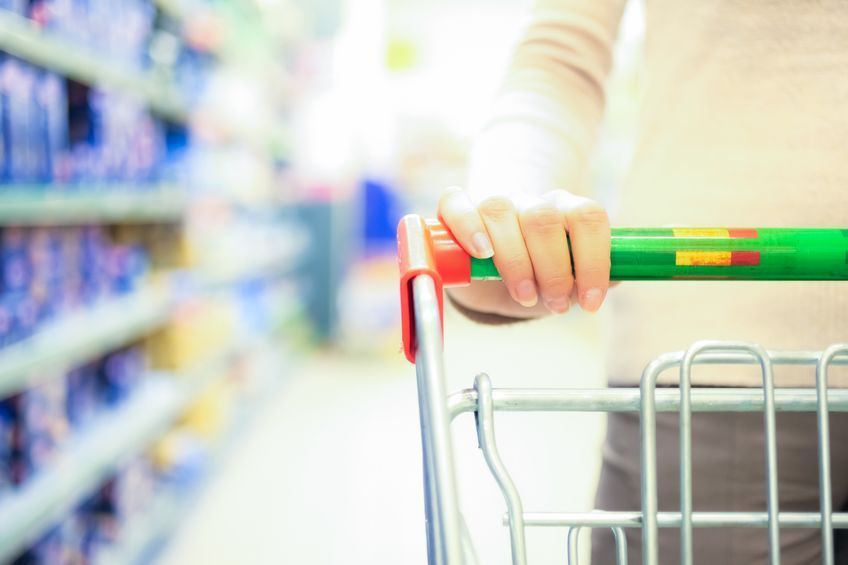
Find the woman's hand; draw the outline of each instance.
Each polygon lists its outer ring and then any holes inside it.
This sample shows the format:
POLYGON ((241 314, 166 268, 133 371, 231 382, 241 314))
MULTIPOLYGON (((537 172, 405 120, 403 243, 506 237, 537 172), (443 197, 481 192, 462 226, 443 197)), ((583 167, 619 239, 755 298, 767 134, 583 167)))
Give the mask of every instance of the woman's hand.
POLYGON ((559 314, 568 311, 572 302, 578 302, 582 309, 589 312, 596 312, 603 302, 609 286, 610 260, 610 227, 606 211, 594 201, 560 190, 550 192, 540 198, 522 197, 518 200, 495 195, 475 204, 465 190, 451 187, 443 193, 439 203, 439 217, 469 254, 478 258, 492 257, 504 282, 475 281, 470 287, 451 290, 452 297, 468 309, 510 317, 527 318, 542 316, 550 312, 559 314), (567 243, 566 233, 571 238, 571 257, 567 243))

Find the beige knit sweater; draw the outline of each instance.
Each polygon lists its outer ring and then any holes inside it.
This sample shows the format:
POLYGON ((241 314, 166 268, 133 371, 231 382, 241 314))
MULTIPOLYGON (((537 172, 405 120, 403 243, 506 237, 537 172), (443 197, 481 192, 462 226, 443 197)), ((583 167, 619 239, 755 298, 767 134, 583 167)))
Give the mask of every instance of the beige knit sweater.
MULTIPOLYGON (((848 4, 843 0, 784 2, 773 0, 646 0, 645 88, 633 165, 612 212, 613 226, 848 226, 848 4)), ((611 49, 625 0, 542 0, 535 3, 527 30, 517 49, 492 118, 474 145, 469 185, 477 195, 549 190, 555 187, 584 192, 587 161, 602 113, 605 78, 611 66, 611 49)), ((660 352, 685 348, 699 338, 738 339, 758 342, 770 349, 820 349, 834 342, 848 342, 848 283, 720 282, 630 282, 610 291, 613 315, 608 373, 612 382, 636 383, 644 366, 660 352)), ((696 384, 751 385, 760 383, 759 373, 752 369, 719 370, 702 368, 695 373, 696 384)), ((777 369, 779 386, 810 385, 811 369, 777 369)), ((834 371, 840 386, 848 386, 848 371, 834 371)))

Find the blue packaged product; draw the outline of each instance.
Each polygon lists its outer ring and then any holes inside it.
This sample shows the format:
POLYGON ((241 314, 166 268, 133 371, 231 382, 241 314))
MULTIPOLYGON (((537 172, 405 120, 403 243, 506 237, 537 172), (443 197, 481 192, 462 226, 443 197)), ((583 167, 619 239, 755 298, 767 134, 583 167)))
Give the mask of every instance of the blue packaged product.
POLYGON ((67 247, 64 239, 67 231, 65 228, 51 228, 49 231, 49 242, 48 249, 50 268, 50 277, 48 282, 52 285, 58 286, 65 277, 73 276, 74 265, 74 261, 78 260, 78 256, 75 258, 71 256, 66 257, 65 253, 73 253, 73 247, 67 247))
POLYGON ((30 286, 30 296, 35 304, 36 314, 36 328, 40 327, 49 322, 54 317, 56 313, 52 299, 52 291, 46 282, 39 281, 30 286))
POLYGON ((44 89, 44 82, 49 73, 41 69, 31 67, 32 79, 32 84, 30 93, 32 110, 28 133, 31 163, 30 180, 35 182, 46 183, 51 181, 49 151, 49 126, 48 117, 50 109, 48 105, 49 101, 46 96, 48 89, 44 89))
POLYGON ((60 265, 58 270, 63 274, 62 280, 66 278, 71 274, 80 275, 83 249, 82 240, 82 232, 80 228, 67 227, 57 229, 57 242, 56 242, 60 265))
POLYGON ((66 403, 66 392, 65 383, 60 379, 49 379, 43 383, 33 387, 19 395, 18 406, 18 418, 21 429, 20 456, 24 471, 24 480, 48 467, 53 461, 67 434, 66 403))
POLYGON ((7 10, 22 16, 26 14, 27 6, 28 2, 25 0, 0 0, 0 9, 7 10))
POLYGON ((4 325, 6 330, 3 336, 3 341, 2 346, 7 347, 13 345, 21 340, 21 333, 19 328, 17 307, 18 305, 18 293, 5 293, 0 296, 0 317, 6 318, 8 315, 8 320, 4 325))
POLYGON ((0 68, 0 87, 5 98, 4 132, 7 146, 7 180, 14 182, 28 182, 37 180, 38 149, 34 144, 37 138, 32 129, 37 122, 37 107, 33 96, 36 77, 34 69, 29 65, 8 56, 0 68))
POLYGON ((90 363, 70 371, 66 376, 66 413, 69 424, 75 428, 81 428, 87 425, 96 414, 99 401, 98 396, 99 392, 98 387, 97 364, 90 363))
POLYGON ((80 275, 65 277, 58 287, 58 294, 55 300, 55 311, 59 314, 67 313, 76 309, 83 305, 83 282, 80 275))
MULTIPOLYGON (((6 129, 5 125, 7 120, 7 97, 2 82, 2 78, 0 78, 0 182, 4 182, 7 180, 8 170, 7 164, 8 160, 8 145, 6 135, 6 129)), ((0 51, 0 77, 2 77, 2 70, 5 66, 6 55, 0 51)))
POLYGON ((37 96, 41 106, 41 111, 43 138, 42 142, 44 149, 44 174, 49 179, 58 178, 62 180, 63 172, 60 167, 68 148, 68 105, 65 79, 54 73, 46 72, 41 77, 37 86, 37 96))
POLYGON ((12 404, 8 399, 0 400, 0 500, 12 489, 13 483, 12 479, 13 447, 13 434, 15 423, 15 412, 12 404))
POLYGON ((31 266, 25 252, 11 252, 2 254, 2 288, 5 293, 21 292, 27 288, 32 280, 31 275, 31 266))
POLYGON ((131 281, 132 290, 136 290, 150 271, 150 257, 148 252, 142 245, 134 245, 129 248, 127 260, 127 274, 131 281))
POLYGON ((106 137, 106 127, 108 120, 106 114, 108 106, 108 94, 98 89, 92 89, 88 91, 87 104, 87 117, 89 121, 89 145, 90 153, 88 166, 89 170, 81 172, 85 175, 90 175, 88 180, 101 181, 108 180, 105 175, 105 166, 103 158, 103 148, 109 141, 106 137))
POLYGON ((27 443, 23 455, 27 471, 27 480, 42 471, 48 468, 54 460, 58 450, 58 446, 54 437, 48 433, 27 432, 27 443))
POLYGON ((8 182, 11 173, 10 168, 11 155, 10 136, 9 132, 12 121, 10 114, 10 93, 8 87, 8 83, 13 77, 7 76, 11 73, 14 76, 14 69, 10 70, 13 65, 9 56, 0 52, 0 139, 2 139, 2 168, 0 168, 0 179, 4 182, 8 182))
POLYGON ((80 508, 78 508, 63 522, 62 531, 63 542, 68 557, 65 563, 74 564, 79 564, 92 563, 93 559, 86 557, 85 548, 87 534, 84 516, 80 508))
POLYGON ((101 386, 101 399, 107 407, 112 407, 121 403, 129 396, 139 380, 143 367, 143 357, 133 348, 118 351, 108 355, 103 359, 99 374, 101 386))
POLYGON ((21 409, 23 398, 23 394, 16 394, 4 400, 3 402, 10 426, 7 437, 8 441, 8 474, 11 484, 16 486, 22 483, 26 477, 26 470, 24 463, 22 454, 25 447, 25 428, 24 423, 21 417, 21 409))
POLYGON ((4 252, 20 252, 25 251, 28 241, 29 231, 25 228, 14 226, 3 227, 0 233, 0 248, 4 252))
POLYGON ((27 250, 27 258, 31 267, 32 279, 32 283, 46 283, 51 280, 55 267, 51 260, 50 246, 51 244, 50 229, 45 227, 37 227, 31 229, 26 248, 27 250))
POLYGON ((32 296, 27 293, 14 293, 7 295, 10 297, 14 315, 14 327, 16 331, 16 340, 22 340, 31 337, 37 329, 39 318, 38 304, 32 296))
POLYGON ((146 273, 147 265, 147 255, 140 246, 116 245, 109 249, 107 253, 107 270, 111 285, 112 292, 119 294, 127 294, 136 290, 140 281, 146 273))
POLYGON ((64 550, 61 532, 61 526, 57 526, 46 534, 14 562, 14 565, 42 565, 67 563, 64 557, 64 550))
POLYGON ((23 291, 31 281, 31 267, 28 256, 29 240, 29 230, 18 227, 5 227, 0 233, 0 289, 3 293, 23 291))
POLYGON ((15 322, 15 313, 9 301, 6 296, 0 295, 0 348, 4 348, 16 342, 17 340, 15 322))

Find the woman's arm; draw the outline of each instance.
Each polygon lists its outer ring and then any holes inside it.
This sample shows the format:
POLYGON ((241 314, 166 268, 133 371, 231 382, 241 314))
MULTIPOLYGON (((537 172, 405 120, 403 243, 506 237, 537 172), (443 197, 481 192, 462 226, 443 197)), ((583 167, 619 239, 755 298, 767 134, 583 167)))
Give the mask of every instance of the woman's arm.
POLYGON ((587 165, 603 110, 605 80, 611 67, 612 47, 625 0, 536 0, 525 31, 515 51, 491 117, 473 145, 467 190, 448 189, 440 202, 440 215, 466 249, 477 257, 493 256, 505 283, 477 283, 470 288, 452 290, 452 298, 467 310, 516 318, 536 317, 549 312, 564 313, 575 298, 588 312, 598 310, 607 292, 609 267, 609 225, 604 209, 585 197, 587 165), (568 257, 564 234, 569 233, 574 257, 568 257))

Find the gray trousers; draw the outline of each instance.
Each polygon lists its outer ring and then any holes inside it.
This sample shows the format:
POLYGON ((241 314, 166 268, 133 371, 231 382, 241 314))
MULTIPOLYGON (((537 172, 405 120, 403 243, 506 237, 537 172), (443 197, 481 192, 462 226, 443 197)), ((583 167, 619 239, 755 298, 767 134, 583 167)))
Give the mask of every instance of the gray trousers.
MULTIPOLYGON (((766 506, 763 417, 761 413, 694 413, 692 424, 693 452, 693 507, 695 511, 764 511, 766 506)), ((819 511, 816 420, 814 413, 777 413, 779 507, 781 511, 819 511)), ((614 413, 609 415, 602 470, 596 500, 596 508, 606 510, 640 510, 640 444, 639 415, 634 413, 614 413)), ((699 565, 726 564, 765 564, 769 563, 766 530, 762 528, 695 529, 693 535, 695 563, 699 565)), ((658 413, 657 422, 659 510, 679 511, 679 433, 677 413, 658 413)), ((848 413, 830 415, 833 511, 848 511, 848 413)), ((821 563, 820 531, 816 529, 786 529, 780 531, 782 564, 787 565, 821 563)), ((614 543, 610 530, 592 531, 592 565, 615 564, 614 543)), ((660 565, 679 564, 679 530, 660 528, 660 565)), ((641 529, 626 529, 629 565, 641 564, 641 529)), ((848 530, 835 530, 837 564, 848 564, 848 530)))

